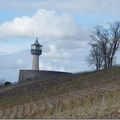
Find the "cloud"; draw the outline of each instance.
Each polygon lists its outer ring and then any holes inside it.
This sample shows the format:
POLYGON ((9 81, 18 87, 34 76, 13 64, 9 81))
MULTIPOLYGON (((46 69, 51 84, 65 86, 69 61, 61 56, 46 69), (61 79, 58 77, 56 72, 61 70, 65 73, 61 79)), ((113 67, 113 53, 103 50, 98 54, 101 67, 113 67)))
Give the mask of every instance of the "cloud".
POLYGON ((5 22, 1 25, 0 26, 0 39, 3 39, 9 37, 34 37, 39 36, 40 38, 47 39, 63 39, 61 40, 72 39, 76 40, 80 39, 81 30, 79 26, 72 17, 67 14, 59 14, 54 11, 40 10, 31 17, 26 16, 18 17, 15 18, 11 21, 5 22))
POLYGON ((40 65, 39 65, 41 70, 45 70, 56 71, 62 71, 62 72, 66 71, 64 67, 62 66, 60 66, 56 65, 56 66, 51 63, 50 61, 45 64, 45 63, 40 61, 40 65))
POLYGON ((60 48, 58 47, 57 46, 53 44, 54 45, 50 44, 47 46, 46 45, 47 48, 45 52, 44 54, 43 52, 43 56, 54 59, 63 59, 61 60, 69 58, 70 57, 69 53, 66 52, 66 48, 62 49, 58 49, 60 48))
POLYGON ((74 13, 83 14, 92 14, 92 15, 96 14, 113 15, 119 15, 119 9, 120 11, 119 3, 120 5, 120 0, 30 0, 32 1, 26 0, 3 0, 5 1, 1 2, 0 7, 1 10, 6 10, 7 8, 10 12, 12 9, 12 11, 16 10, 17 11, 35 11, 39 9, 53 10, 58 11, 74 13))
POLYGON ((21 59, 20 59, 16 61, 16 64, 19 65, 23 64, 23 60, 21 59))

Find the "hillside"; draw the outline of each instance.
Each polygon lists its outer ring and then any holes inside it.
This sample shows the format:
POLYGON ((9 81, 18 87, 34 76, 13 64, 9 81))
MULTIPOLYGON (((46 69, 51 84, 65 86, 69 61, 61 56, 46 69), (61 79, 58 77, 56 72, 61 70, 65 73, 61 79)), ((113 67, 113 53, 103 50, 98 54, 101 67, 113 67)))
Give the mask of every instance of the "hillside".
POLYGON ((3 88, 0 89, 0 118, 120 118, 120 67, 116 67, 109 70, 105 70, 96 72, 78 73, 74 74, 67 74, 63 76, 57 76, 57 77, 53 75, 53 77, 48 79, 36 80, 20 83, 16 85, 3 88))

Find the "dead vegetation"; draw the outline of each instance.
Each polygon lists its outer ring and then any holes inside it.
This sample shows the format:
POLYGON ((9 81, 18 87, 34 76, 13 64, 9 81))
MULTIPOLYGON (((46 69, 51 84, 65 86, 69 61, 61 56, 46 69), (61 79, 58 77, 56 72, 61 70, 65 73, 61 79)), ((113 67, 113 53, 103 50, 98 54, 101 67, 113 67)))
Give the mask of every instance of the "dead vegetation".
MULTIPOLYGON (((96 105, 99 104, 100 100, 104 97, 101 96, 104 96, 106 101, 111 101, 111 105, 114 105, 115 104, 114 108, 119 108, 120 102, 116 103, 120 99, 117 100, 116 96, 120 97, 119 93, 120 91, 119 87, 120 85, 120 67, 115 67, 117 68, 111 68, 110 70, 106 70, 94 72, 72 74, 72 75, 65 77, 60 77, 50 80, 50 79, 39 81, 41 80, 35 80, 23 83, 18 84, 13 86, 9 86, 0 90, 0 118, 84 118, 85 116, 84 115, 85 111, 81 112, 81 114, 79 113, 82 105, 82 109, 86 106, 88 107, 84 109, 87 110, 86 117, 87 118, 95 118, 94 111, 97 108, 93 108, 93 112, 94 113, 89 113, 88 111, 87 109, 92 106, 96 100, 96 105), (115 102, 114 104, 113 103, 114 99, 113 101, 114 95, 115 97, 115 102)), ((112 106, 109 107, 112 112, 107 112, 106 115, 109 113, 109 115, 115 112, 113 111, 112 111, 112 106)), ((103 113, 101 111, 101 115, 105 116, 103 113)), ((109 105, 108 104, 106 108, 107 110, 109 105)), ((98 115, 95 117, 99 116, 100 119, 100 115, 98 115)), ((92 112, 91 109, 88 110, 92 112)), ((100 109, 98 105, 98 109, 100 109)))

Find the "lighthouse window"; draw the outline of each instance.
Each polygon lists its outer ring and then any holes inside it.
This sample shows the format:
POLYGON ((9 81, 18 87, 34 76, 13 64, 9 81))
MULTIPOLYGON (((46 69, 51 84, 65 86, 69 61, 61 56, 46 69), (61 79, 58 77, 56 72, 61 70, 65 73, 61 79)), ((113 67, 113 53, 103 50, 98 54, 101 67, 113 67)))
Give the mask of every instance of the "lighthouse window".
POLYGON ((32 46, 32 49, 36 49, 36 46, 32 46))
POLYGON ((37 50, 39 50, 39 47, 36 47, 37 50))
POLYGON ((39 50, 42 50, 42 46, 41 47, 40 45, 39 50))

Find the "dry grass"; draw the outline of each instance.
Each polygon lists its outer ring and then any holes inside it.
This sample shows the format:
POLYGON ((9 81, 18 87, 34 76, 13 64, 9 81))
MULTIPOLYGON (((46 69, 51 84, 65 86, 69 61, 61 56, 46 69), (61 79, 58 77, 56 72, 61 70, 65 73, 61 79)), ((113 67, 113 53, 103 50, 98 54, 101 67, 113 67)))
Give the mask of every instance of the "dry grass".
MULTIPOLYGON (((28 117, 24 116, 24 111, 28 112, 29 113, 33 111, 30 111, 31 107, 37 110, 36 112, 38 112, 39 111, 37 106, 39 106, 39 103, 34 101, 42 100, 42 99, 54 97, 66 95, 79 91, 81 91, 80 95, 87 94, 85 95, 92 93, 93 95, 95 91, 100 89, 104 91, 104 89, 111 89, 114 87, 119 87, 120 83, 120 68, 118 67, 107 70, 99 71, 97 72, 79 73, 66 77, 65 76, 58 78, 60 77, 54 79, 54 76, 52 80, 50 79, 39 81, 40 80, 31 81, 23 83, 18 84, 13 86, 0 89, 0 110, 5 111, 2 113, 0 113, 2 119, 5 113, 8 117, 9 116, 11 115, 11 118, 27 118, 31 118, 29 115, 27 116, 28 117), (13 116, 12 115, 13 112, 15 112, 13 116), (10 109, 8 108, 13 107, 10 109), (29 104, 33 103, 32 104, 32 105, 29 104)), ((35 113, 34 111, 34 114, 30 113, 33 117, 35 113)))
POLYGON ((52 96, 64 94, 68 92, 73 91, 79 89, 83 90, 88 88, 95 87, 113 82, 114 81, 116 81, 120 79, 120 68, 112 68, 111 70, 107 70, 96 72, 92 72, 80 74, 74 74, 74 76, 60 78, 49 80, 50 79, 41 81, 38 80, 25 83, 22 83, 11 87, 5 88, 4 89, 0 94, 0 108, 4 108, 12 106, 26 102, 35 100, 42 97, 49 96, 53 95, 52 96))

